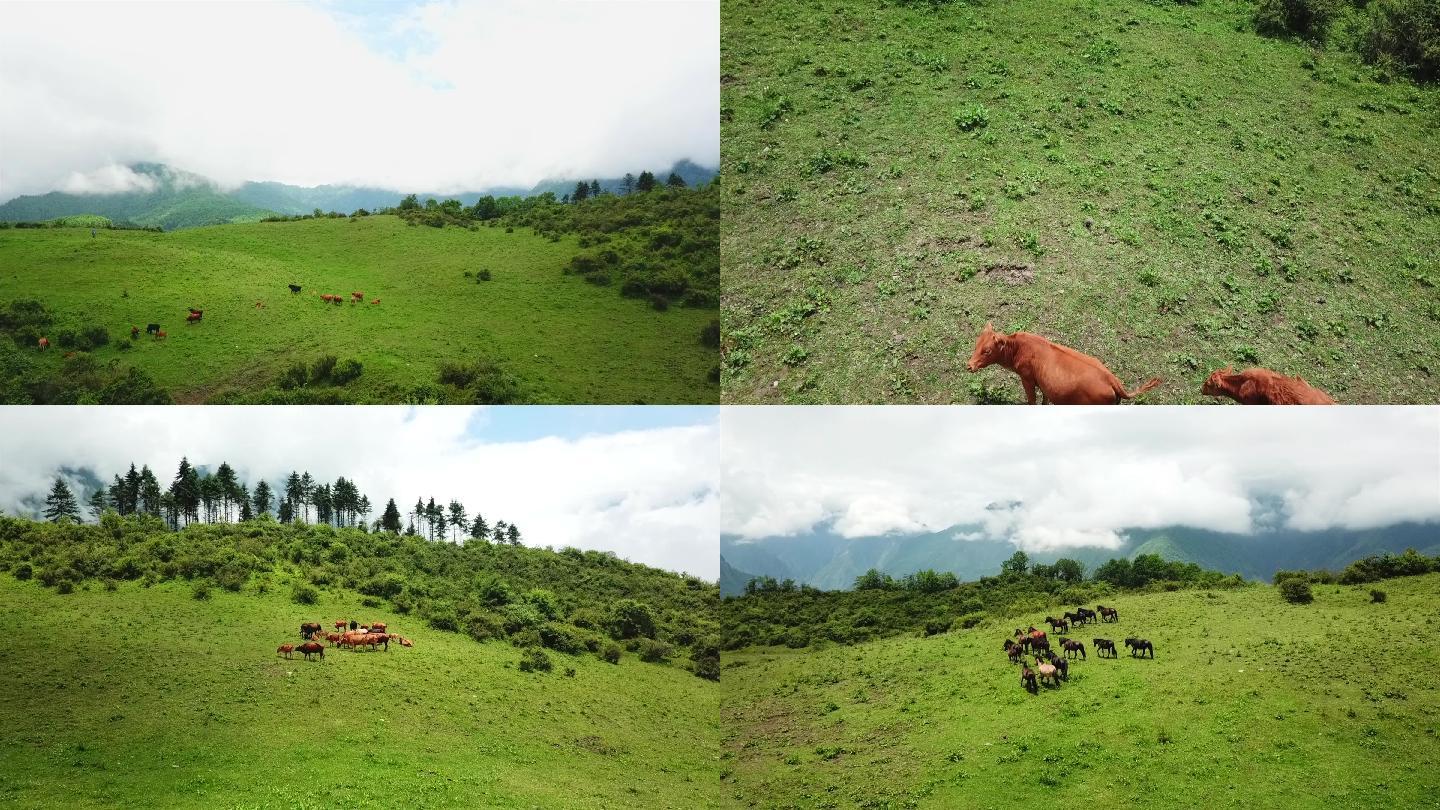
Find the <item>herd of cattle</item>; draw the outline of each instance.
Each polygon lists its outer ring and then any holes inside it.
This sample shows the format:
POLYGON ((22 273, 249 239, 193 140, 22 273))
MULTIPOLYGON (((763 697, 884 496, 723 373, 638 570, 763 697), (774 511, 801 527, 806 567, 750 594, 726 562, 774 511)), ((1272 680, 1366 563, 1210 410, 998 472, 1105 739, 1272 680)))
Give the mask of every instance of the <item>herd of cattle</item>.
POLYGON ((300 625, 301 644, 286 643, 279 646, 276 654, 291 658, 294 652, 301 652, 308 661, 312 655, 318 655, 319 660, 324 660, 326 646, 319 639, 323 639, 336 648, 350 647, 353 653, 364 649, 372 651, 382 649, 388 652, 388 643, 394 642, 404 647, 414 647, 411 640, 397 634, 387 632, 387 624, 375 621, 365 626, 354 620, 341 620, 334 623, 335 632, 326 633, 321 623, 305 622, 300 625))
MULTIPOLYGON (((165 339, 169 335, 156 323, 148 323, 145 332, 156 340, 165 339)), ((203 310, 188 307, 187 323, 193 324, 199 322, 203 319, 203 310)), ((323 302, 341 304, 346 299, 338 294, 326 294, 319 295, 323 302)), ((46 351, 52 345, 47 338, 42 336, 37 341, 39 351, 46 351)), ((349 300, 353 303, 359 303, 364 301, 365 295, 360 291, 353 291, 349 300)), ((138 326, 132 325, 130 332, 131 341, 139 339, 140 331, 138 326)), ((299 294, 303 288, 299 285, 290 283, 288 287, 292 294, 299 294)), ((379 305, 381 301, 380 297, 370 300, 371 305, 379 305)), ((256 301, 255 308, 265 308, 264 301, 256 301)))
MULTIPOLYGON (((992 323, 987 323, 979 336, 967 369, 973 373, 995 363, 1019 374, 1028 404, 1035 404, 1037 389, 1047 404, 1105 405, 1132 399, 1161 384, 1161 378, 1153 378, 1132 392, 1098 359, 1034 334, 1023 332, 1007 334, 994 331, 992 323)), ((1246 405, 1331 405, 1336 403, 1330 396, 1299 377, 1288 377, 1265 368, 1254 368, 1238 373, 1229 367, 1212 373, 1202 386, 1201 393, 1208 396, 1226 396, 1246 405)))
MULTIPOLYGON (((1065 656, 1059 656, 1053 651, 1047 634, 1031 625, 1027 630, 1016 629, 1012 638, 1005 640, 1003 648, 1010 662, 1021 666, 1020 685, 1032 694, 1038 694, 1039 684, 1046 683, 1057 688, 1062 680, 1068 681, 1069 662, 1077 653, 1081 661, 1086 659, 1086 649, 1083 642, 1070 639, 1058 639, 1065 656), (1034 667, 1030 664, 1027 654, 1034 656, 1034 667)), ((1058 618, 1047 616, 1044 620, 1058 636, 1068 633, 1072 625, 1081 625, 1100 622, 1119 622, 1118 610, 1099 605, 1094 611, 1081 607, 1058 618)), ((1123 642, 1133 656, 1154 658, 1153 644, 1145 639, 1130 637, 1123 642)), ((1112 639, 1093 638, 1092 642, 1098 657, 1118 657, 1116 646, 1112 639)))

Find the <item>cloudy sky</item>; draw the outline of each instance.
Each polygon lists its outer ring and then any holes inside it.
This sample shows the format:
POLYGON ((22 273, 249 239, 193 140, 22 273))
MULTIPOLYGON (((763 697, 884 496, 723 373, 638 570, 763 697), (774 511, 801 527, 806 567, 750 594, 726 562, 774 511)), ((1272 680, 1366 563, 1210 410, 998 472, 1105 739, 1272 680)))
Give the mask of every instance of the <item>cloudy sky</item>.
POLYGON ((1129 407, 1097 409, 933 407, 841 408, 724 408, 722 532, 744 539, 791 535, 829 526, 843 537, 938 531, 959 524, 981 523, 990 537, 1010 537, 1022 548, 1034 551, 1080 546, 1117 547, 1122 529, 1181 525, 1239 533, 1253 531, 1266 508, 1255 501, 1283 503, 1281 524, 1300 530, 1376 527, 1404 521, 1440 521, 1440 408, 1197 408, 1129 407))
POLYGON ((466 2, 54 2, 6 2, 0 32, 0 199, 58 189, 84 193, 133 189, 140 180, 123 166, 138 161, 162 162, 231 185, 254 179, 303 185, 360 184, 404 190, 450 192, 500 185, 528 185, 552 177, 617 176, 644 168, 663 168, 684 157, 714 167, 719 153, 719 8, 717 0, 466 2))
POLYGON ((182 456, 213 469, 226 460, 252 488, 261 477, 274 484, 293 470, 307 470, 319 480, 353 478, 376 507, 375 520, 390 496, 407 513, 418 496, 461 500, 470 511, 517 524, 529 545, 610 550, 629 560, 712 579, 718 578, 719 450, 718 412, 714 407, 514 407, 492 408, 430 407, 45 407, 0 406, 0 511, 23 514, 26 500, 45 493, 60 467, 89 467, 107 480, 133 463, 149 465, 167 486, 182 456))

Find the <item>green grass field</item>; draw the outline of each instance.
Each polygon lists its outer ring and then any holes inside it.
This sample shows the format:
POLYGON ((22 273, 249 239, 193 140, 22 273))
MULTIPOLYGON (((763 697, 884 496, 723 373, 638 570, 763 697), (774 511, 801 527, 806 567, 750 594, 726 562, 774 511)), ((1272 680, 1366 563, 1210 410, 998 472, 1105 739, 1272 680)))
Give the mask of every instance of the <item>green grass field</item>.
POLYGON ((767 807, 939 807, 1004 808, 1038 802, 1047 806, 1369 808, 1433 806, 1440 783, 1440 692, 1436 605, 1440 573, 1358 586, 1315 586, 1315 602, 1303 606, 1284 603, 1272 587, 1116 596, 1121 622, 1081 627, 1070 634, 1086 643, 1088 659, 1071 664, 1069 683, 1028 695, 1000 647, 1016 625, 1038 624, 1044 614, 1019 616, 929 638, 902 638, 821 650, 755 649, 724 656, 722 711, 727 792, 736 804, 767 807), (1152 640, 1155 659, 1097 659, 1090 644, 1095 636, 1121 640, 1132 635, 1152 640), (1371 588, 1387 591, 1388 602, 1370 603, 1371 588))
POLYGON ((996 366, 971 376, 964 368, 982 325, 1035 332, 1101 358, 1131 389, 1154 375, 1166 380, 1143 403, 1200 403, 1203 378, 1216 368, 1262 366, 1304 377, 1343 403, 1432 403, 1440 401, 1440 177, 1440 92, 1382 75, 1345 51, 1316 51, 1298 42, 1263 38, 1250 29, 1250 2, 1210 0, 1200 4, 1099 2, 905 3, 724 0, 722 38, 722 171, 728 178, 723 209, 723 401, 738 403, 1024 402, 1016 375, 996 366))
MULTIPOLYGON (((709 380, 717 355, 700 344, 700 331, 717 316, 715 310, 676 308, 663 312, 561 272, 579 248, 572 237, 553 242, 522 230, 408 227, 393 216, 227 225, 163 233, 103 230, 96 239, 85 229, 0 229, 0 304, 25 297, 39 300, 56 312, 56 329, 104 325, 113 341, 94 353, 99 362, 121 361, 147 372, 178 402, 253 401, 291 365, 329 355, 361 361, 364 375, 343 389, 349 399, 364 402, 404 402, 432 397, 442 363, 490 359, 518 378, 523 402, 570 403, 701 403, 718 401, 718 386, 709 380), (131 350, 121 351, 132 325, 160 324, 169 338, 156 342, 143 335, 131 350), (366 304, 328 305, 319 299, 320 292, 349 296, 352 291, 365 292, 366 304), (202 323, 186 325, 187 307, 205 310, 202 323), (490 269, 492 280, 478 283, 464 273, 490 269), (303 285, 299 296, 288 292, 288 283, 303 285)), ((61 351, 42 359, 59 375, 61 351)))
POLYGON ((631 656, 612 666, 590 655, 551 654, 555 670, 546 674, 518 672, 518 648, 425 629, 417 621, 326 594, 313 608, 296 605, 278 593, 236 595, 216 589, 210 601, 196 601, 182 582, 145 588, 130 582, 109 593, 95 583, 68 595, 0 576, 0 621, 7 630, 0 654, 0 725, 0 804, 20 808, 83 807, 696 807, 716 804, 718 686, 680 669, 641 663, 631 656), (298 622, 344 619, 388 620, 391 630, 413 639, 416 646, 372 653, 329 650, 324 663, 277 657, 278 644, 298 641, 298 622))

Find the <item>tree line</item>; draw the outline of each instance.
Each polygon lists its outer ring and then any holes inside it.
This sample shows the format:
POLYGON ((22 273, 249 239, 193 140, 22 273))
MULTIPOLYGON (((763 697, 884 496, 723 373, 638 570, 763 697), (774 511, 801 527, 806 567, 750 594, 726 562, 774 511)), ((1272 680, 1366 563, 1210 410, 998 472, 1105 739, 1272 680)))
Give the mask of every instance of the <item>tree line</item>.
MULTIPOLYGON (((98 523, 105 512, 112 511, 122 516, 149 515, 161 518, 174 531, 195 523, 221 524, 271 518, 282 524, 320 524, 378 532, 445 539, 447 531, 455 542, 463 538, 520 545, 523 536, 515 523, 499 520, 492 526, 479 511, 471 515, 460 500, 453 499, 446 505, 418 497, 406 523, 393 497, 389 499, 380 517, 371 524, 372 503, 353 481, 342 476, 332 483, 318 481, 307 471, 293 471, 276 489, 261 479, 252 492, 226 461, 213 472, 201 473, 183 456, 172 482, 164 489, 148 465, 131 465, 124 475, 115 474, 111 485, 97 487, 86 501, 92 519, 98 523)), ((57 475, 45 500, 44 518, 51 522, 83 522, 80 504, 64 478, 57 475)))

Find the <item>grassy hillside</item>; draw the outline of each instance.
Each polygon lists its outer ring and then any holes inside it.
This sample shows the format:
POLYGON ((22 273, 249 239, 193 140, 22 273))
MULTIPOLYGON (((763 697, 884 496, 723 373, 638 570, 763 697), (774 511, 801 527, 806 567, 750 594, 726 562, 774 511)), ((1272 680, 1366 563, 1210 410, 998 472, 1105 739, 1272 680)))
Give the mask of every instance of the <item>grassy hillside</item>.
MULTIPOLYGON (((79 229, 0 229, 0 304, 35 298, 54 312, 54 332, 98 326, 109 332, 110 344, 67 362, 58 350, 40 356, 31 341, 0 349, 0 366, 13 379, 41 379, 62 386, 80 364, 134 366, 181 403, 270 401, 439 402, 491 401, 617 403, 715 402, 719 387, 710 380, 717 353, 700 342, 701 330, 715 317, 713 311, 678 308, 659 313, 643 302, 624 299, 561 272, 580 249, 572 237, 550 241, 525 230, 408 227, 394 216, 221 226, 168 233, 105 231, 96 238, 79 229), (342 388, 322 383, 302 391, 278 391, 280 377, 297 364, 311 365, 325 354, 362 363, 363 375, 342 388), (160 323, 167 340, 128 340, 130 326, 160 323), (320 301, 319 293, 349 294, 364 291, 367 303, 332 306, 320 301), (203 322, 186 326, 187 306, 205 310, 203 322), (440 370, 446 363, 464 367, 441 383, 440 370), (303 285, 300 296, 286 290, 289 282, 303 285), (480 270, 490 270, 490 281, 476 281, 480 270)), ((6 394, 13 401, 27 401, 30 389, 15 385, 6 394)))
POLYGON ((973 376, 964 369, 982 325, 1035 332, 1101 358, 1130 387, 1156 375, 1166 380, 1144 403, 1199 403, 1202 379, 1214 368, 1259 365, 1306 377, 1344 403, 1434 403, 1440 390, 1440 178, 1431 159, 1440 147, 1440 90, 1392 78, 1345 50, 1323 51, 1254 33, 1251 2, 1170 3, 1042 2, 980 3, 769 2, 726 0, 722 36, 722 172, 729 177, 723 209, 724 400, 728 402, 1015 402, 1024 400, 1016 375, 995 366, 973 376))
POLYGON ((98 216, 135 225, 160 227, 167 230, 237 222, 256 222, 273 212, 220 193, 209 186, 174 188, 167 185, 155 191, 118 194, 73 194, 58 192, 16 198, 0 205, 0 221, 38 221, 79 216, 98 216))
POLYGON ((1200 796, 1211 807, 1415 807, 1432 805, 1440 774, 1440 690, 1433 676, 1440 637, 1433 615, 1440 573, 1361 586, 1317 586, 1313 605, 1289 605, 1270 587, 1116 596, 1121 622, 1072 633, 1086 643, 1089 659, 1072 664, 1068 682, 1033 696, 1023 691, 1000 646, 1015 626, 1039 622, 1044 612, 1011 616, 930 638, 907 637, 821 650, 756 649, 725 655, 722 705, 726 792, 736 806, 798 807, 1012 807, 1038 790, 1049 805, 1193 806, 1200 796), (1155 659, 1097 659, 1090 648, 1093 636, 1121 640, 1132 634, 1154 642, 1155 659), (1388 601, 1372 604, 1370 589, 1386 590, 1388 601))
POLYGON ((689 807, 714 805, 718 686, 680 670, 625 660, 617 667, 590 656, 556 655, 554 672, 528 673, 518 671, 519 650, 502 642, 477 643, 464 636, 430 630, 414 618, 362 605, 351 591, 326 592, 315 606, 295 605, 282 587, 263 595, 216 592, 207 602, 193 599, 189 585, 122 583, 111 593, 93 583, 67 595, 0 575, 0 622, 8 629, 0 654, 0 722, 7 730, 0 748, 0 802, 12 807, 218 806, 276 807, 283 806, 689 807), (373 654, 329 650, 324 663, 276 657, 277 645, 296 641, 299 621, 330 622, 347 617, 387 621, 416 645, 373 654))

